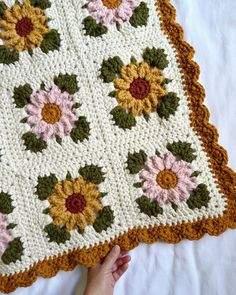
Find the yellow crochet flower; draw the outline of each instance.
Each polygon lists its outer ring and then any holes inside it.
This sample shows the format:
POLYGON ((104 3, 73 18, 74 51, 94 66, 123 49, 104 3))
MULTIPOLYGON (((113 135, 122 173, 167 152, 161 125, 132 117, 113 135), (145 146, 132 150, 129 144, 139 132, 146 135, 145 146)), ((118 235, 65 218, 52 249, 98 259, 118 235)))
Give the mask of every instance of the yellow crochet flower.
POLYGON ((92 183, 89 183, 84 180, 82 176, 78 178, 73 180, 66 180, 58 182, 55 187, 55 193, 47 198, 50 203, 50 209, 49 213, 53 219, 53 223, 60 226, 65 225, 68 230, 78 227, 80 229, 84 229, 87 224, 93 224, 96 218, 95 213, 102 209, 102 203, 98 200, 100 193, 98 190, 98 186, 92 183))
POLYGON ((140 115, 144 113, 150 113, 156 111, 157 104, 160 97, 166 94, 165 90, 161 84, 164 78, 157 67, 152 68, 145 62, 138 64, 130 64, 122 67, 120 74, 121 78, 113 80, 114 85, 117 90, 116 94, 116 98, 122 108, 130 109, 131 113, 135 116, 140 115))
POLYGON ((25 0, 22 5, 16 4, 9 8, 5 10, 3 17, 0 21, 0 29, 3 29, 0 33, 0 38, 6 41, 5 46, 11 48, 15 48, 18 52, 34 48, 40 46, 43 40, 45 34, 49 32, 47 25, 47 18, 43 10, 37 7, 30 6, 30 0, 25 0))

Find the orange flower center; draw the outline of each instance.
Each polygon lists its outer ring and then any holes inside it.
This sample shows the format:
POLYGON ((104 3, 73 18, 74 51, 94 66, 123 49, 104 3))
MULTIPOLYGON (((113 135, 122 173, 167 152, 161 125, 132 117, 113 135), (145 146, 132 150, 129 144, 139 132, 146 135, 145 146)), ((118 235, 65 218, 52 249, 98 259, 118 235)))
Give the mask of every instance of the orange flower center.
POLYGON ((61 111, 58 105, 54 103, 49 103, 45 104, 41 112, 42 117, 45 122, 49 124, 54 124, 60 120, 61 115, 61 111))
POLYGON ((66 200, 66 201, 65 205, 68 211, 74 214, 75 214, 79 213, 83 211, 86 205, 86 202, 84 196, 78 193, 77 193, 70 195, 66 200))
POLYGON ((175 188, 177 185, 178 179, 176 175, 173 171, 166 169, 158 173, 156 177, 156 181, 159 186, 164 189, 168 189, 175 188))
POLYGON ((33 29, 33 24, 31 20, 32 19, 26 18, 28 17, 24 17, 16 23, 16 27, 15 28, 18 35, 22 37, 25 37, 30 34, 30 33, 33 29))
POLYGON ((136 78, 138 79, 134 79, 130 85, 130 86, 129 90, 133 98, 140 100, 144 99, 149 93, 150 91, 150 85, 148 81, 144 78, 136 78))
POLYGON ((104 6, 108 8, 109 9, 114 9, 118 7, 119 7, 122 2, 122 0, 102 0, 104 6))

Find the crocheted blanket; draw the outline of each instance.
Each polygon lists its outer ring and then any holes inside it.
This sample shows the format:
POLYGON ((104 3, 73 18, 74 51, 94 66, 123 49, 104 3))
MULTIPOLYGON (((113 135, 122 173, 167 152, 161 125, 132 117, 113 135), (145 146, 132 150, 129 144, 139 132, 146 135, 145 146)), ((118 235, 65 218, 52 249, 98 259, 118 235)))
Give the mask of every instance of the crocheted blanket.
POLYGON ((22 0, 0 1, 0 69, 1 73, 0 128, 0 291, 9 292, 20 286, 28 286, 36 280, 37 276, 52 277, 61 269, 70 271, 78 264, 89 266, 93 265, 106 255, 113 245, 119 244, 124 251, 138 246, 139 242, 152 243, 160 239, 173 244, 183 239, 200 239, 204 234, 219 235, 229 227, 236 228, 236 175, 227 166, 227 153, 217 142, 218 138, 216 129, 208 123, 209 114, 203 103, 205 90, 198 82, 199 68, 192 60, 194 49, 183 40, 183 31, 175 21, 175 11, 168 0, 22 0))

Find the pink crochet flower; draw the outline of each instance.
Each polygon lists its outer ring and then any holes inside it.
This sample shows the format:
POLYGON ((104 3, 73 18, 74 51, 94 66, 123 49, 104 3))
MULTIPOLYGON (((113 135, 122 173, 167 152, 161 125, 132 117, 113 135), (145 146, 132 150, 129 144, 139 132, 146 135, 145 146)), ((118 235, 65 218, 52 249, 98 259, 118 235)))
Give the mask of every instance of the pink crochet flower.
POLYGON ((73 103, 72 96, 66 91, 62 92, 57 86, 53 86, 51 89, 41 90, 37 91, 32 94, 30 98, 30 102, 25 108, 28 115, 27 122, 31 127, 32 132, 41 137, 46 141, 51 138, 58 136, 62 138, 63 137, 69 134, 74 125, 74 123, 77 119, 77 118, 73 110, 73 103))
POLYGON ((7 224, 8 225, 6 216, 4 214, 0 213, 0 258, 6 249, 9 242, 13 239, 10 232, 7 228, 7 224))
POLYGON ((147 197, 154 199, 161 205, 172 202, 178 205, 182 201, 186 201, 189 197, 191 192, 197 186, 195 177, 191 177, 192 172, 191 165, 183 160, 178 160, 171 152, 167 152, 163 157, 155 156, 149 158, 145 163, 144 168, 140 171, 139 176, 143 183, 143 189, 147 197))
POLYGON ((90 0, 87 7, 90 14, 97 22, 97 23, 101 23, 107 25, 118 23, 121 23, 129 20, 133 13, 133 10, 138 6, 140 1, 138 0, 90 0))

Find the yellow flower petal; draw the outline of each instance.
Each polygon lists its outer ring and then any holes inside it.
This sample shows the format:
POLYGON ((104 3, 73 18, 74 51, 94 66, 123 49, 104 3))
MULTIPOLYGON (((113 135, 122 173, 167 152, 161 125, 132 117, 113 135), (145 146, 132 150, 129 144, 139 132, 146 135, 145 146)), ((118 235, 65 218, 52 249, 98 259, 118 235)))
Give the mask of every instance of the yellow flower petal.
POLYGON ((64 193, 63 184, 62 182, 58 182, 55 186, 56 193, 61 197, 66 198, 67 198, 67 196, 65 192, 64 193))
POLYGON ((88 207, 92 209, 97 212, 102 209, 102 205, 99 201, 95 200, 90 200, 89 203, 88 207))
POLYGON ((134 100, 134 99, 130 93, 129 91, 125 90, 119 90, 118 92, 117 90, 116 98, 118 102, 122 102, 125 101, 125 102, 134 100))
POLYGON ((19 38, 19 42, 16 44, 15 49, 20 52, 21 51, 23 51, 25 47, 25 39, 23 38, 19 38))
POLYGON ((63 189, 64 193, 68 196, 73 194, 74 193, 73 188, 73 184, 72 182, 68 180, 64 180, 63 183, 63 189))
POLYGON ((49 214, 52 216, 56 216, 55 217, 59 216, 63 216, 63 213, 67 212, 65 211, 65 207, 62 205, 58 205, 58 204, 54 207, 55 206, 51 207, 50 208, 49 214))
POLYGON ((10 40, 7 41, 7 47, 15 47, 16 44, 19 43, 20 39, 20 37, 16 35, 15 37, 10 39, 10 40))
POLYGON ((152 84, 150 88, 150 93, 153 93, 160 97, 161 96, 165 95, 166 93, 166 92, 160 85, 156 84, 157 85, 153 84, 152 84))
POLYGON ((17 23, 18 19, 13 16, 12 13, 11 9, 6 9, 8 10, 5 10, 4 14, 4 18, 7 22, 14 23, 14 24, 17 23))
POLYGON ((120 71, 121 78, 122 78, 126 81, 130 83, 134 80, 133 79, 138 77, 137 68, 137 66, 133 64, 128 64, 130 65, 124 66, 121 68, 121 73, 120 71))
POLYGON ((84 229, 86 226, 87 225, 85 217, 83 214, 80 213, 76 215, 76 224, 79 228, 84 229))
POLYGON ((10 23, 4 20, 0 20, 0 28, 1 28, 5 30, 10 30, 15 29, 15 24, 14 23, 10 23))
POLYGON ((113 81, 115 88, 124 90, 128 90, 130 87, 130 83, 126 81, 123 79, 116 79, 113 81))
POLYGON ((142 62, 138 67, 138 74, 140 78, 147 78, 147 77, 150 73, 150 69, 149 65, 145 62, 142 62))
POLYGON ((48 196, 48 201, 52 204, 56 204, 54 205, 58 204, 61 205, 65 205, 65 198, 59 195, 55 194, 53 196, 52 194, 49 198, 48 196))
POLYGON ((7 40, 13 38, 15 38, 17 35, 15 30, 13 29, 10 30, 1 32, 0 33, 0 38, 3 39, 7 40))
POLYGON ((66 228, 69 230, 71 230, 75 227, 76 223, 77 219, 76 221, 76 216, 73 214, 71 214, 69 218, 68 217, 65 223, 66 228))
POLYGON ((142 101, 140 100, 135 100, 137 101, 133 102, 132 106, 130 106, 131 111, 134 116, 140 115, 142 114, 143 106, 142 101))
POLYGON ((31 41, 33 44, 38 45, 42 43, 43 39, 42 33, 41 35, 39 32, 38 32, 34 30, 34 31, 31 32, 27 37, 27 39, 31 41))
POLYGON ((17 19, 17 20, 21 20, 22 18, 22 9, 19 5, 15 4, 14 6, 13 4, 12 11, 11 10, 13 17, 17 19))
POLYGON ((92 210, 90 209, 92 208, 86 207, 84 211, 82 213, 84 216, 87 222, 87 223, 91 224, 94 223, 95 219, 94 211, 92 210))

